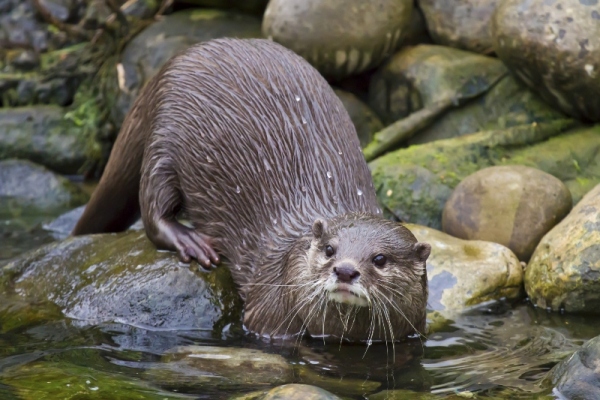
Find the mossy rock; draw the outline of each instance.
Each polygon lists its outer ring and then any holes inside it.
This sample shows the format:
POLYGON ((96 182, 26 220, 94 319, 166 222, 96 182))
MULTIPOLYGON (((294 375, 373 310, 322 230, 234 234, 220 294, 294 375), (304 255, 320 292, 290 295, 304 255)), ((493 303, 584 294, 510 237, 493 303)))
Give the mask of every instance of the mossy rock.
POLYGON ((525 165, 539 169, 556 177, 565 183, 571 193, 575 205, 584 194, 600 181, 600 126, 571 129, 575 124, 570 120, 557 120, 552 122, 523 125, 501 130, 485 131, 454 138, 417 145, 391 152, 369 163, 380 203, 387 212, 404 221, 440 229, 443 206, 453 189, 467 176, 481 169, 496 165, 525 165), (430 172, 427 182, 431 195, 426 190, 419 193, 421 207, 409 196, 413 182, 426 174, 422 169, 430 172))
POLYGON ((406 117, 412 113, 441 101, 452 99, 458 103, 461 98, 470 98, 483 94, 508 73, 506 67, 497 59, 474 53, 442 46, 425 44, 401 49, 382 66, 372 78, 369 90, 369 104, 386 125, 406 117))
POLYGON ((221 338, 223 328, 230 324, 239 324, 241 320, 242 303, 227 268, 223 266, 206 273, 196 265, 180 265, 173 253, 157 251, 144 232, 135 231, 126 233, 71 237, 62 242, 51 244, 24 255, 0 269, 0 293, 9 296, 17 294, 25 300, 31 302, 51 301, 62 309, 64 316, 89 324, 116 322, 149 328, 174 329, 198 329, 206 332, 207 336, 215 335, 221 338))
POLYGON ((600 314, 600 185, 596 185, 561 222, 545 235, 537 247, 527 267, 525 277, 525 287, 532 302, 538 306, 556 311, 561 311, 600 314))
POLYGON ((142 381, 137 378, 131 378, 118 371, 112 371, 100 370, 95 366, 78 365, 67 361, 36 361, 31 363, 18 365, 3 369, 0 373, 0 385, 4 384, 9 387, 18 399, 23 400, 56 399, 74 400, 81 399, 147 400, 186 399, 190 397, 173 393, 168 393, 154 387, 150 383, 142 381))
POLYGON ((87 155, 89 137, 78 122, 68 118, 64 109, 56 106, 34 106, 28 107, 0 109, 0 159, 15 158, 20 158, 29 160, 45 166, 59 173, 76 174, 85 163, 87 155))
POLYGON ((534 92, 521 83, 511 75, 507 75, 502 78, 487 91, 480 96, 466 102, 460 107, 448 110, 429 126, 416 133, 414 137, 408 140, 407 144, 420 144, 460 136, 485 130, 504 129, 525 124, 549 122, 566 118, 564 114, 546 103, 534 92))

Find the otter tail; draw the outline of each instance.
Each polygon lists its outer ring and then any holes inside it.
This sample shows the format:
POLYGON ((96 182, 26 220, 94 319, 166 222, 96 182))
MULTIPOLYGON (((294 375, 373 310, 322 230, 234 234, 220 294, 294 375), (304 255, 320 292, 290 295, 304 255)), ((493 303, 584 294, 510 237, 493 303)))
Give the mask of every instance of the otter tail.
POLYGON ((139 192, 141 169, 146 139, 149 131, 143 105, 136 102, 124 122, 110 156, 104 173, 83 214, 72 231, 72 235, 115 232, 124 231, 140 217, 139 192))

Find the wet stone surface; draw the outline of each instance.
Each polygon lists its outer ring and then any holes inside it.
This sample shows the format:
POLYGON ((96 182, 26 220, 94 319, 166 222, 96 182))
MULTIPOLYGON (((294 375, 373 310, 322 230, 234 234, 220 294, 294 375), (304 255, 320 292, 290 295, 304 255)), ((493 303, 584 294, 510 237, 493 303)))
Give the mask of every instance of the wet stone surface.
POLYGON ((485 168, 465 178, 455 189, 445 205, 442 223, 444 232, 461 239, 493 241, 508 247, 523 261, 528 261, 535 248, 543 236, 566 216, 571 209, 572 203, 571 195, 565 184, 555 177, 537 169, 517 165, 513 166, 500 166, 485 168))
POLYGON ((593 313, 600 314, 600 210, 598 206, 600 199, 600 184, 585 196, 561 222, 545 235, 532 256, 525 273, 525 287, 532 302, 540 307, 558 311, 593 313))
POLYGON ((575 118, 600 121, 600 3, 594 0, 568 1, 543 1, 507 0, 500 3, 493 18, 492 27, 495 51, 499 57, 511 70, 517 76, 533 90, 537 91, 547 101, 575 118))
POLYGON ((324 75, 340 79, 375 67, 399 48, 409 31, 414 1, 406 0, 375 0, 367 2, 359 0, 346 1, 292 0, 271 0, 265 12, 263 22, 263 34, 289 48, 306 59, 324 75))
POLYGON ((500 1, 496 0, 456 0, 451 2, 444 0, 419 0, 418 4, 425 16, 430 34, 436 43, 448 46, 485 54, 493 52, 492 38, 490 30, 490 21, 495 10, 500 1))
POLYGON ((460 310, 481 303, 502 298, 517 299, 522 296, 523 271, 518 259, 508 248, 496 243, 473 240, 461 240, 436 230, 418 225, 406 224, 405 226, 415 235, 418 241, 429 243, 432 247, 432 252, 427 261, 427 271, 429 283, 429 289, 428 308, 435 310, 460 310))

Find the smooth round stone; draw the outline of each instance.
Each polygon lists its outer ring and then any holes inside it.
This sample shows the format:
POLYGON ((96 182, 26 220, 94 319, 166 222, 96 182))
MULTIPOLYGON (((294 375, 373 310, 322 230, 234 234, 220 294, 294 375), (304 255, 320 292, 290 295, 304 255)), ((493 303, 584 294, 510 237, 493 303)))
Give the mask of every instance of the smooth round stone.
POLYGON ((549 174, 534 168, 517 165, 491 167, 483 169, 467 177, 457 186, 445 205, 442 216, 442 228, 444 232, 462 239, 492 241, 508 247, 523 261, 527 261, 543 236, 567 215, 572 206, 571 194, 566 186, 560 180, 549 174))
POLYGON ((600 121, 600 3, 596 0, 565 1, 555 0, 505 0, 499 5, 493 18, 492 29, 495 51, 500 59, 520 78, 532 89, 538 91, 543 98, 566 113, 576 118, 600 121))
POLYGON ((490 21, 499 1, 495 0, 456 0, 452 1, 442 0, 419 0, 418 4, 425 17, 429 32, 435 43, 486 54, 493 52, 492 39, 490 28, 490 21))
POLYGON ((341 400, 339 397, 325 390, 312 385, 300 384, 290 384, 286 385, 280 386, 269 391, 265 396, 260 398, 262 400, 335 400, 341 400))
POLYGON ((321 0, 271 0, 265 12, 262 27, 264 35, 286 46, 306 59, 324 75, 336 78, 343 78, 379 65, 384 59, 395 52, 402 43, 409 31, 413 6, 413 0, 372 0, 368 1, 358 0, 337 1, 321 0))
POLYGON ((525 273, 525 288, 532 302, 542 308, 561 311, 600 314, 600 185, 598 185, 586 194, 567 216, 542 239, 531 258, 525 273))
POLYGON ((412 232, 418 241, 431 244, 432 249, 431 254, 427 261, 427 271, 429 286, 428 308, 437 311, 460 311, 475 305, 504 298, 511 299, 519 299, 523 293, 523 270, 515 254, 504 246, 491 242, 472 240, 462 240, 428 227, 410 224, 405 224, 406 228, 412 232))

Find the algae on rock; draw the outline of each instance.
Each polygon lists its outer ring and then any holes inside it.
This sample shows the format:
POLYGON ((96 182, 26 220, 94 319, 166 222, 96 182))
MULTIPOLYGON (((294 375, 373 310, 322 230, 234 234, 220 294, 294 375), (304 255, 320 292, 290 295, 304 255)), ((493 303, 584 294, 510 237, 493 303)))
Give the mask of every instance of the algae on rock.
POLYGON ((485 131, 450 139, 441 140, 397 150, 380 157, 369 164, 379 200, 384 209, 403 221, 426 225, 440 230, 443 205, 456 185, 467 176, 483 168, 495 165, 525 165, 534 167, 553 175, 565 183, 571 192, 575 204, 591 183, 600 181, 600 126, 571 129, 578 124, 572 120, 556 120, 550 122, 521 125, 502 130, 485 131), (425 190, 417 200, 405 195, 415 180, 424 174, 421 168, 431 173, 427 185, 435 189, 430 196, 425 190), (398 171, 401 165, 403 173, 398 177, 398 171))

